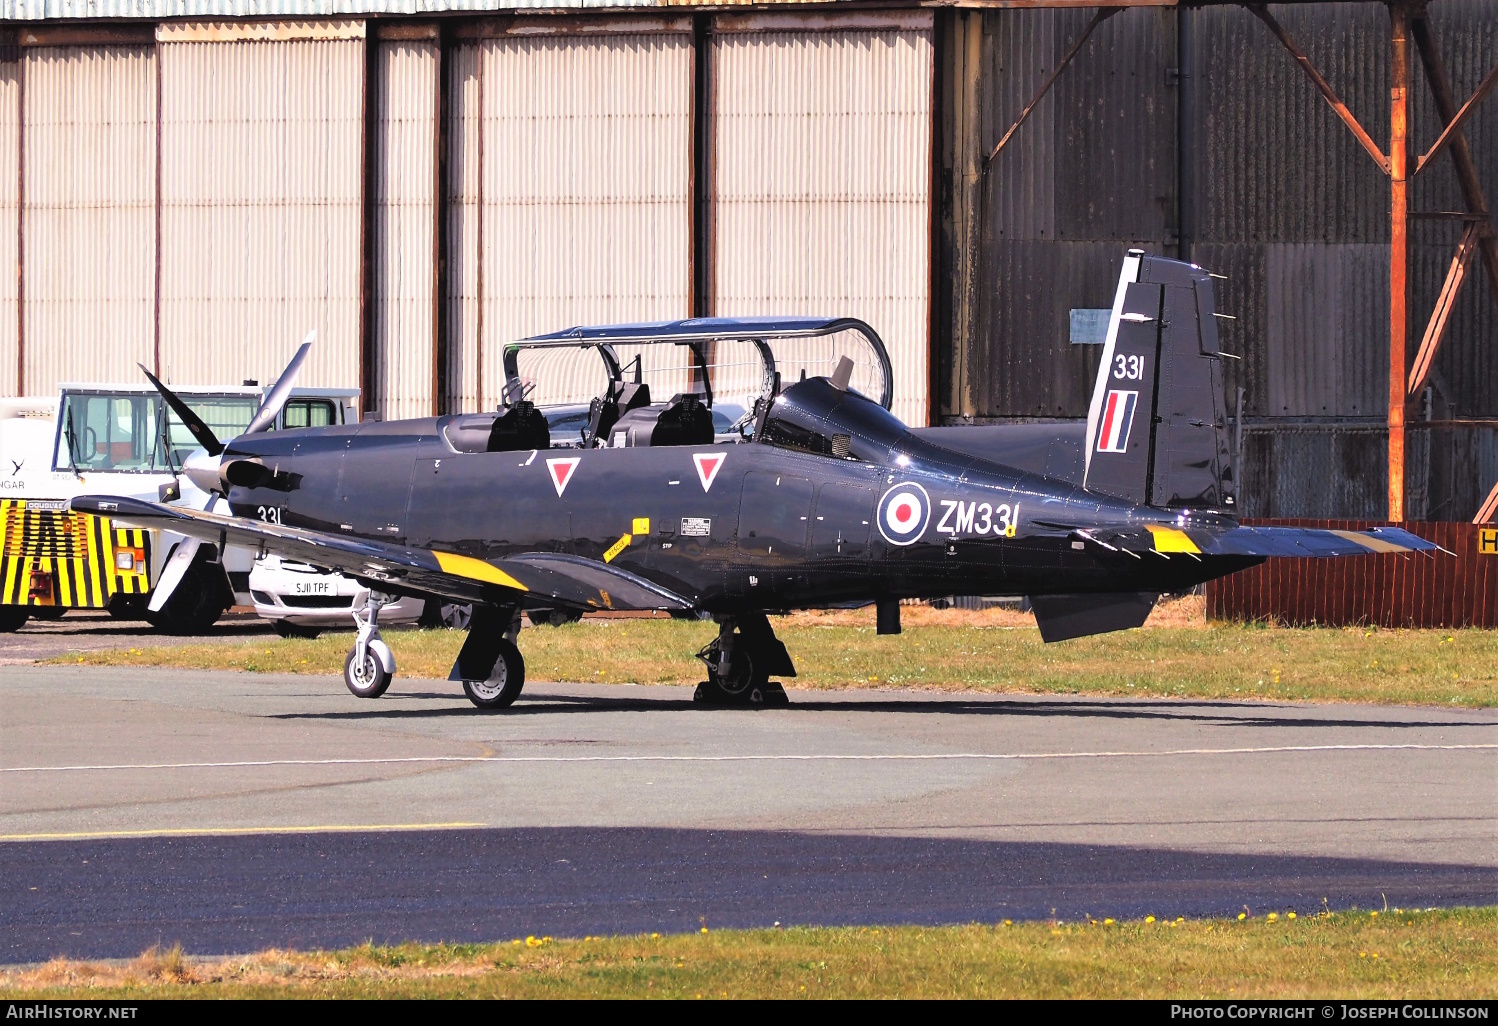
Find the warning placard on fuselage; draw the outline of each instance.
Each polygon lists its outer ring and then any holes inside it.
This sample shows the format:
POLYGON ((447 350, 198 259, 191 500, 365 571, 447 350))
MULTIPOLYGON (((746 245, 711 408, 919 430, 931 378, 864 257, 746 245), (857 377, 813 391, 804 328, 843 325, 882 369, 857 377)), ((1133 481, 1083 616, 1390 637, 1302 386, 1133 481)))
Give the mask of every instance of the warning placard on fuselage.
POLYGON ((681 521, 680 534, 685 537, 710 537, 711 518, 703 518, 683 517, 681 521))

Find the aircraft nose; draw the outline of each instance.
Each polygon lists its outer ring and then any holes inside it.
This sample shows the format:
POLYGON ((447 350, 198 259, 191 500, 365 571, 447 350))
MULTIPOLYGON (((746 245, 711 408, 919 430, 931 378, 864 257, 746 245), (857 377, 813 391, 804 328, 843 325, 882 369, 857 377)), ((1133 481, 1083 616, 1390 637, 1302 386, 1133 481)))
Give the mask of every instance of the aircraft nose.
POLYGON ((206 492, 221 492, 223 488, 220 477, 221 456, 210 456, 204 449, 195 449, 184 461, 183 472, 196 486, 206 492))

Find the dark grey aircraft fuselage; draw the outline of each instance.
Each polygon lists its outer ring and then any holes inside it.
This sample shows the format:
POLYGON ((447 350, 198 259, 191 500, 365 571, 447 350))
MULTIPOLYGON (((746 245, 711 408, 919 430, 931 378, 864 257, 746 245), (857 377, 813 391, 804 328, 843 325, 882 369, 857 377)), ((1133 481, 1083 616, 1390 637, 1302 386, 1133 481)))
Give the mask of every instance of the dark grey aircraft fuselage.
POLYGON ((1162 513, 941 448, 906 432, 878 461, 849 459, 760 444, 458 453, 443 439, 441 418, 252 435, 232 443, 224 460, 253 457, 281 476, 281 487, 231 487, 228 498, 236 516, 488 559, 530 552, 562 552, 600 560, 640 575, 715 613, 857 603, 880 599, 952 595, 1179 591, 1259 561, 1243 557, 1147 558, 1081 544, 1065 525, 1093 528, 1159 522, 1162 513))

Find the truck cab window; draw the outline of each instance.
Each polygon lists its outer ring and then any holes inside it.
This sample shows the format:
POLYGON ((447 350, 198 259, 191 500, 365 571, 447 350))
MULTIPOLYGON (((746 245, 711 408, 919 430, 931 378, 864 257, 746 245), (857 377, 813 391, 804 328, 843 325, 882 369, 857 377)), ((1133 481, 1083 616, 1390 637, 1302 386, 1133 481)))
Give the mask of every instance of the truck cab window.
POLYGON ((295 398, 288 401, 284 409, 282 426, 287 429, 329 426, 337 422, 335 406, 331 400, 295 398))
POLYGON ((73 468, 100 471, 136 471, 153 469, 157 446, 157 401, 147 395, 71 394, 67 396, 64 414, 65 442, 73 468))

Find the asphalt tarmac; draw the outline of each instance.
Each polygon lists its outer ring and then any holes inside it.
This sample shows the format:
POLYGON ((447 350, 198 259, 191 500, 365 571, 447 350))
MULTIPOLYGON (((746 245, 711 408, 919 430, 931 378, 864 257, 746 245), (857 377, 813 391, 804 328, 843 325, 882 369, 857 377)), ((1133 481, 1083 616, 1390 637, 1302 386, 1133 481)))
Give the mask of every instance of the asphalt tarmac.
POLYGON ((1498 710, 791 690, 790 710, 699 710, 685 688, 535 684, 509 713, 480 714, 448 683, 399 679, 384 699, 357 701, 334 678, 54 666, 0 666, 0 962, 23 963, 55 956, 128 957, 157 942, 202 955, 407 939, 461 941, 788 924, 938 923, 1094 916, 1197 916, 1346 907, 1418 907, 1498 902, 1498 710))

